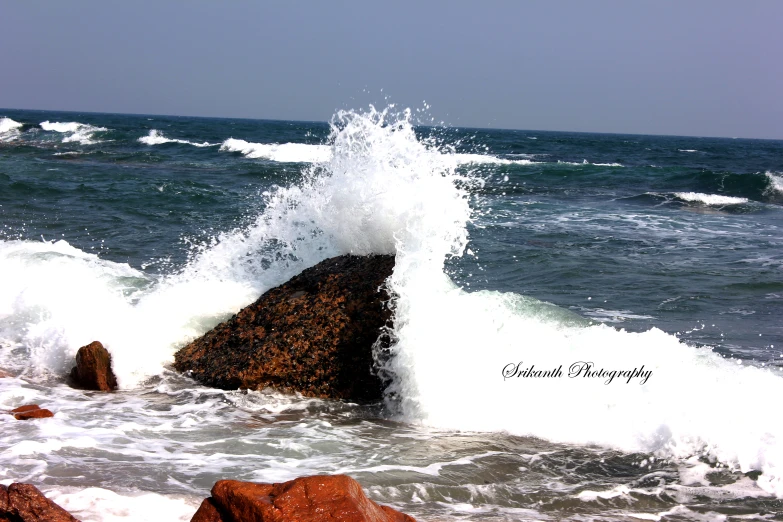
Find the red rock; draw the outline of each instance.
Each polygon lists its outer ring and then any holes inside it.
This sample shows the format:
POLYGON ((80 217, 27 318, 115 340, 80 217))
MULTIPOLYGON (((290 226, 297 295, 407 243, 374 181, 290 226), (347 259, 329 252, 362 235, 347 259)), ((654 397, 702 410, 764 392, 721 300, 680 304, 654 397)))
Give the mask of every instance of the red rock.
POLYGON ((265 293, 255 302, 177 352, 174 366, 203 384, 224 389, 260 389, 268 387, 312 397, 372 401, 382 398, 383 383, 374 370, 373 346, 390 322, 391 312, 387 304, 389 297, 382 287, 394 268, 394 256, 358 256, 346 255, 326 260, 294 277, 288 282, 265 293))
MULTIPOLYGON (((416 522, 413 518, 386 506, 380 506, 367 498, 356 480, 344 475, 302 477, 285 483, 263 484, 226 480, 217 481, 212 490, 211 509, 215 508, 213 518, 193 518, 191 522, 400 522, 416 522)), ((205 503, 196 514, 202 513, 205 503)))
POLYGON ((192 518, 190 522, 228 522, 222 516, 210 498, 206 498, 202 503, 192 518))
POLYGON ((27 420, 39 418, 48 418, 54 416, 53 412, 47 409, 37 409, 15 414, 14 416, 16 420, 27 420))
POLYGON ((71 371, 71 376, 78 386, 85 389, 104 391, 114 391, 117 387, 117 382, 111 366, 111 357, 109 353, 100 342, 95 341, 78 349, 76 357, 76 367, 71 371))
POLYGON ((24 405, 11 410, 11 413, 21 413, 30 411, 35 410, 40 410, 40 406, 36 404, 31 404, 33 405, 24 405))
POLYGON ((0 485, 0 521, 19 522, 80 522, 58 505, 45 497, 37 488, 29 484, 14 483, 7 487, 0 485))
POLYGON ((8 378, 13 377, 11 374, 1 369, 0 370, 0 378, 8 378))

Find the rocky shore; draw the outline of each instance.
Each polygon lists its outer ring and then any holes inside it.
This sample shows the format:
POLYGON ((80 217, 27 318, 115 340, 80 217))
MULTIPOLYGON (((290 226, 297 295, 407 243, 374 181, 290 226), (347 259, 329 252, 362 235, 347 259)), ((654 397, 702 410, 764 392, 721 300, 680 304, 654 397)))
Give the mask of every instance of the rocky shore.
MULTIPOLYGON (((345 255, 324 261, 306 270, 286 283, 265 293, 255 302, 177 352, 174 366, 203 384, 224 389, 260 389, 268 387, 313 397, 374 402, 382 397, 383 384, 376 371, 373 350, 390 324, 391 312, 385 282, 394 268, 394 256, 359 256, 345 255)), ((258 483, 223 480, 217 482, 192 518, 192 522, 316 522, 325 521, 364 522, 415 522, 413 518, 367 498, 358 482, 345 475, 319 475, 302 477, 284 483, 258 483)), ((79 522, 72 515, 46 497, 32 484, 14 483, 9 486, 0 486, 0 522, 79 522)), ((78 350, 68 383, 75 388, 111 392, 117 389, 117 381, 112 369, 110 352, 96 340, 78 350)), ((54 416, 53 412, 32 403, 7 411, 18 420, 41 419, 54 416)), ((11 375, 0 370, 0 378, 11 375)))

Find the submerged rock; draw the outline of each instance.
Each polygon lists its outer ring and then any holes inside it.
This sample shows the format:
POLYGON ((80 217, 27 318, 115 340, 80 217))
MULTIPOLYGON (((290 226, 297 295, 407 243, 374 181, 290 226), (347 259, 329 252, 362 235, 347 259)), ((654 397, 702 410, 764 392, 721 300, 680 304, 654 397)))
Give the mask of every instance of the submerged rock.
POLYGON ((16 420, 26 420, 38 418, 47 418, 55 416, 50 410, 41 408, 36 404, 31 405, 26 405, 18 407, 8 412, 13 415, 16 420))
POLYGON ((379 400, 382 396, 382 382, 373 370, 372 347, 392 316, 387 304, 389 298, 383 287, 394 266, 394 256, 362 256, 345 255, 326 260, 294 277, 288 282, 265 293, 255 302, 177 352, 174 367, 204 384, 224 389, 260 389, 269 387, 313 397, 358 400, 379 400))
POLYGON ((80 348, 76 355, 76 364, 71 373, 71 378, 78 387, 90 390, 107 391, 112 391, 117 389, 117 382, 111 366, 111 356, 104 346, 99 341, 95 341, 80 348))
POLYGON ((243 522, 248 521, 271 522, 325 522, 329 521, 354 522, 416 522, 413 518, 386 506, 380 506, 366 497, 358 482, 346 475, 301 477, 284 483, 264 484, 226 480, 219 481, 212 487, 212 497, 206 498, 190 522, 243 522))
POLYGON ((58 505, 47 498, 33 485, 20 483, 14 483, 9 486, 0 485, 0 521, 17 522, 80 522, 58 505))

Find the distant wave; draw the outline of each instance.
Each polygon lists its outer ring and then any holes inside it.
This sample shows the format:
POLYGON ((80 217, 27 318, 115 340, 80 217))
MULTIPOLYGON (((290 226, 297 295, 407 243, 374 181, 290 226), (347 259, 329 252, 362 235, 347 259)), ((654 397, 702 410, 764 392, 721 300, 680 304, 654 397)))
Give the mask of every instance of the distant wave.
POLYGON ((783 173, 768 171, 764 173, 768 180, 768 186, 766 190, 765 189, 765 194, 772 194, 783 195, 783 173))
POLYGON ((678 192, 673 194, 674 196, 686 202, 694 202, 712 206, 717 206, 734 205, 748 203, 749 200, 746 198, 725 196, 720 195, 691 192, 678 192))
POLYGON ((542 162, 533 161, 529 159, 507 159, 489 155, 464 153, 456 153, 454 154, 447 154, 443 156, 447 158, 451 157, 455 160, 457 164, 488 164, 509 165, 513 164, 520 165, 524 165, 537 164, 542 162))
POLYGON ((693 149, 678 149, 679 152, 694 153, 700 151, 693 149))
POLYGON ((557 162, 558 164, 578 166, 590 165, 595 166, 619 167, 624 167, 624 165, 617 163, 594 163, 588 162, 585 158, 581 163, 577 162, 571 162, 559 160, 557 162))
POLYGON ((240 152, 246 157, 264 159, 279 162, 302 163, 322 163, 331 160, 331 148, 326 145, 316 145, 295 143, 273 144, 267 144, 248 142, 244 140, 231 138, 224 141, 220 146, 220 151, 240 152))
POLYGON ((0 121, 0 141, 8 141, 17 137, 20 133, 20 128, 24 125, 11 119, 4 116, 0 121))
POLYGON ((188 144, 197 147, 202 147, 215 146, 220 144, 212 144, 207 142, 199 143, 193 142, 186 140, 167 138, 159 131, 155 129, 152 129, 147 136, 138 138, 139 142, 149 145, 156 145, 170 143, 188 144))
POLYGON ((94 139, 94 134, 98 132, 104 132, 109 130, 103 127, 97 127, 87 124, 76 122, 53 122, 45 121, 40 124, 41 128, 46 131, 51 131, 65 134, 62 141, 63 143, 76 142, 86 145, 95 144, 101 142, 94 139))

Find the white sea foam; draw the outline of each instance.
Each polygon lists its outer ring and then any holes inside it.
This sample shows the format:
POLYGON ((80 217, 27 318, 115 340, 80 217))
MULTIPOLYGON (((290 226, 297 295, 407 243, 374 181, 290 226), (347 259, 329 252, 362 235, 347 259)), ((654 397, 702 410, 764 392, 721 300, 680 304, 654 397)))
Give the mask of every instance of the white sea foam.
POLYGON ((556 162, 559 164, 578 166, 590 165, 597 166, 622 167, 625 165, 618 163, 593 163, 589 162, 585 159, 581 162, 571 162, 559 160, 556 162))
POLYGON ((507 432, 574 444, 591 444, 679 459, 702 455, 743 471, 762 470, 758 486, 783 498, 783 416, 770 415, 767 398, 783 395, 783 378, 770 371, 728 361, 707 349, 696 349, 657 329, 633 334, 604 325, 592 325, 568 312, 509 292, 468 292, 456 286, 443 271, 447 258, 464 254, 468 241, 467 223, 473 218, 468 194, 480 181, 454 167, 458 162, 417 139, 407 115, 398 116, 372 110, 366 113, 341 112, 334 118, 330 158, 308 169, 303 183, 266 193, 266 208, 247 229, 227 232, 197 252, 181 273, 155 281, 128 266, 105 261, 63 243, 0 242, 0 325, 3 337, 30 351, 32 358, 62 372, 68 370, 67 358, 81 345, 98 338, 110 349, 121 385, 127 387, 160 371, 180 344, 305 267, 337 254, 396 253, 396 267, 388 282, 395 295, 394 358, 383 359, 384 371, 394 378, 387 395, 388 404, 401 420, 449 429, 507 432), (644 368, 653 372, 643 386, 638 379, 568 378, 569 365, 585 360, 609 371, 644 368), (503 378, 503 367, 519 363, 545 371, 563 365, 562 378, 503 378))
POLYGON ((307 163, 320 163, 329 161, 331 154, 331 148, 326 145, 316 145, 296 143, 272 144, 253 143, 238 139, 230 138, 222 143, 220 150, 240 153, 249 158, 257 158, 280 162, 307 163))
POLYGON ((0 141, 9 141, 17 138, 20 134, 19 129, 24 125, 11 119, 6 117, 0 118, 0 141))
POLYGON ((693 149, 678 149, 679 152, 694 153, 700 151, 693 149))
MULTIPOLYGON (((315 145, 294 143, 276 144, 266 144, 249 142, 232 138, 222 142, 221 151, 239 152, 249 158, 257 158, 280 162, 319 163, 325 163, 330 161, 332 157, 332 147, 328 145, 315 145)), ((441 154, 432 152, 440 156, 439 161, 445 165, 452 166, 479 164, 512 165, 510 164, 526 165, 538 163, 529 159, 506 159, 486 154, 464 153, 457 153, 441 154)))
POLYGON ((46 131, 50 131, 65 134, 62 140, 63 143, 76 142, 86 145, 100 143, 100 141, 94 139, 94 134, 98 132, 104 132, 109 130, 107 128, 94 126, 77 122, 55 122, 45 121, 40 124, 41 128, 46 131))
POLYGON ((213 144, 206 142, 199 143, 186 140, 167 138, 159 131, 155 129, 152 129, 147 136, 145 136, 138 138, 139 142, 149 145, 156 145, 168 143, 175 143, 191 145, 197 147, 206 147, 220 145, 218 144, 213 144))
POLYGON ((768 186, 764 193, 768 193, 767 194, 771 193, 779 195, 783 195, 783 173, 778 172, 766 171, 765 174, 768 180, 768 186))
POLYGON ((748 203, 749 199, 745 198, 735 197, 692 192, 678 192, 673 195, 680 199, 689 202, 694 202, 712 206, 722 206, 748 203))
POLYGON ((152 520, 188 522, 192 517, 203 499, 143 492, 121 494, 102 488, 92 487, 79 490, 72 488, 43 488, 46 496, 84 522, 144 522, 152 520))

